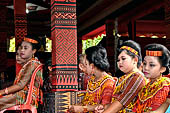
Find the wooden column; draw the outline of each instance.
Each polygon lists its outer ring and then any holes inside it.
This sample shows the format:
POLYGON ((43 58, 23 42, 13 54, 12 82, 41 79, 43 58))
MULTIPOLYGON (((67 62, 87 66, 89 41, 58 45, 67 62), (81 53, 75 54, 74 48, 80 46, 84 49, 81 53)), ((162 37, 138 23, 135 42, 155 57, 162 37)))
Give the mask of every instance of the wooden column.
POLYGON ((26 0, 14 0, 14 14, 15 30, 15 34, 16 46, 21 42, 25 35, 27 35, 27 24, 26 9, 26 0))
POLYGON ((116 59, 116 50, 118 42, 117 37, 117 26, 118 28, 117 23, 117 21, 115 20, 108 20, 104 23, 106 23, 106 48, 108 55, 108 59, 110 64, 110 68, 109 70, 114 77, 116 70, 116 62, 117 64, 116 59))
POLYGON ((6 4, 7 6, 9 1, 7 0, 1 0, 0 3, 0 72, 2 72, 6 71, 7 65, 8 64, 7 61, 7 44, 8 30, 7 19, 8 9, 6 8, 6 4))
POLYGON ((130 40, 134 40, 135 42, 136 38, 136 22, 133 20, 131 20, 128 25, 128 30, 129 38, 130 40))
POLYGON ((166 34, 166 48, 167 46, 170 51, 170 0, 166 0, 164 1, 165 3, 165 20, 166 34))
POLYGON ((53 75, 53 81, 52 83, 53 87, 53 91, 57 91, 55 93, 55 112, 58 113, 64 113, 68 107, 69 104, 75 104, 76 97, 74 92, 69 92, 72 91, 77 91, 78 87, 77 76, 77 68, 78 70, 77 63, 77 40, 76 11, 76 0, 51 0, 51 26, 52 46, 52 55, 53 75))

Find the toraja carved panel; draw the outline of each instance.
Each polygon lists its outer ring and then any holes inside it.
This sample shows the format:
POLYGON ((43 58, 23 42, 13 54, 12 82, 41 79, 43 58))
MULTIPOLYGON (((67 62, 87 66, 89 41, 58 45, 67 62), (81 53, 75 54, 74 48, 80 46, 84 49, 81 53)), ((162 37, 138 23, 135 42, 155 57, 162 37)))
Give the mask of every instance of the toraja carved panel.
POLYGON ((44 93, 44 105, 47 106, 42 108, 44 109, 41 109, 41 112, 44 113, 65 113, 67 110, 69 105, 72 105, 80 103, 82 100, 85 92, 83 91, 79 92, 58 92, 44 93))
MULTIPOLYGON (((56 29, 55 32, 55 37, 56 35, 55 41, 55 45, 52 46, 55 46, 56 50, 55 57, 56 55, 56 59, 55 64, 77 64, 77 45, 76 32, 75 30, 65 29, 56 29)), ((69 66, 68 67, 69 69, 69 66)))
POLYGON ((16 39, 15 37, 16 40, 16 44, 20 43, 24 37, 25 36, 27 35, 27 19, 25 14, 15 14, 15 35, 16 39))
POLYGON ((55 112, 58 113, 65 113, 67 110, 69 105, 72 105, 80 103, 82 100, 83 96, 79 97, 81 96, 78 95, 85 92, 55 92, 55 101, 56 99, 55 104, 55 112))
POLYGON ((53 83, 52 81, 54 91, 77 91, 78 87, 77 76, 77 30, 76 23, 77 25, 76 16, 76 1, 74 0, 51 0, 51 28, 53 44, 52 54, 53 73, 53 83))
POLYGON ((70 71, 62 70, 64 71, 58 70, 54 71, 54 73, 52 79, 52 90, 55 91, 77 91, 78 87, 77 78, 77 71, 70 71))
MULTIPOLYGON (((54 1, 52 0, 51 5, 52 3, 51 9, 52 7, 51 16, 51 27, 53 43, 53 50, 55 51, 55 55, 52 55, 55 57, 55 61, 53 62, 54 66, 56 64, 77 64, 77 38, 76 19, 76 2, 72 2, 61 0, 56 0, 54 1)), ((69 69, 69 66, 68 67, 69 69)))

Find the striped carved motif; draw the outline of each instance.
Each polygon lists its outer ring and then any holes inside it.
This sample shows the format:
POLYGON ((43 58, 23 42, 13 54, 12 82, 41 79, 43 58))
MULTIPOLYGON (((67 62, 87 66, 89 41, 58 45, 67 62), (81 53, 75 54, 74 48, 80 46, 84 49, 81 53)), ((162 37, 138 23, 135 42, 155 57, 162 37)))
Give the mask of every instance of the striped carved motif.
POLYGON ((52 55, 53 73, 53 77, 54 75, 53 82, 53 90, 58 91, 77 91, 78 86, 77 77, 77 29, 76 24, 77 26, 76 15, 76 0, 51 0, 51 27, 52 47, 52 55))

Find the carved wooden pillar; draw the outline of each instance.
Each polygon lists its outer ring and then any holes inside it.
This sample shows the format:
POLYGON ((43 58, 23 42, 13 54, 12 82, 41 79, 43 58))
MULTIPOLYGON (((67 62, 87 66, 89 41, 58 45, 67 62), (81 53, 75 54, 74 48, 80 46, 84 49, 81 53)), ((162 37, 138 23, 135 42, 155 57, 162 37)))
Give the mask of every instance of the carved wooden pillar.
POLYGON ((14 0, 14 16, 15 30, 15 34, 16 46, 21 42, 25 35, 27 35, 27 24, 26 9, 26 0, 14 0))
POLYGON ((51 0, 51 34, 53 43, 52 46, 52 54, 53 74, 53 81, 52 83, 53 87, 53 91, 57 91, 55 93, 55 112, 58 113, 62 112, 61 113, 65 112, 68 107, 69 104, 75 104, 76 96, 74 95, 76 94, 69 91, 77 91, 78 87, 77 76, 77 40, 76 11, 76 0, 51 0))

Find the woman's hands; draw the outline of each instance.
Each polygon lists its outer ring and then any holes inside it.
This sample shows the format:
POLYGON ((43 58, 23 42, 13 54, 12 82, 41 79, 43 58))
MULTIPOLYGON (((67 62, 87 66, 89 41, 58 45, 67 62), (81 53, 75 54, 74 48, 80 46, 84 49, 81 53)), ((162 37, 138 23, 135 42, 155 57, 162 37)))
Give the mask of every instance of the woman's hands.
POLYGON ((95 113, 103 113, 104 111, 104 106, 102 105, 100 105, 95 108, 95 113))
POLYGON ((70 111, 68 112, 74 113, 75 111, 75 113, 79 112, 83 112, 84 110, 83 106, 77 105, 70 105, 68 109, 70 111))

